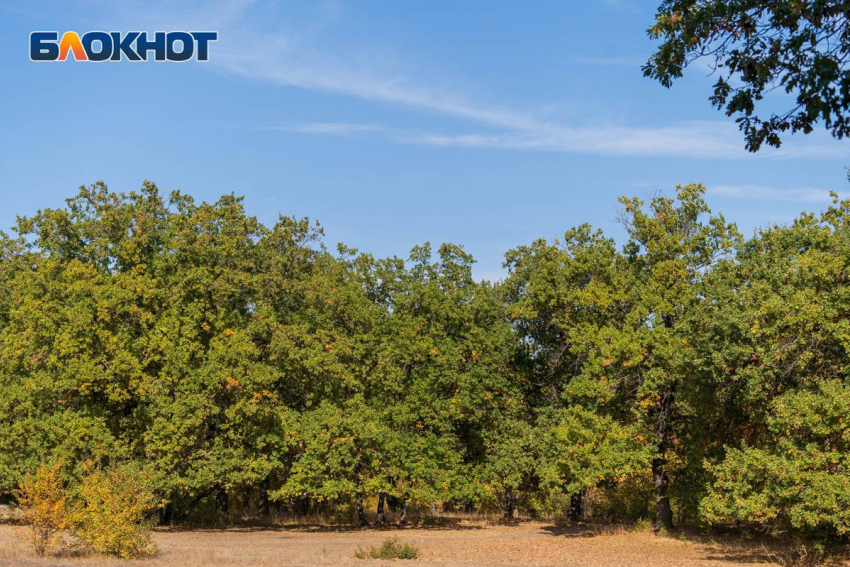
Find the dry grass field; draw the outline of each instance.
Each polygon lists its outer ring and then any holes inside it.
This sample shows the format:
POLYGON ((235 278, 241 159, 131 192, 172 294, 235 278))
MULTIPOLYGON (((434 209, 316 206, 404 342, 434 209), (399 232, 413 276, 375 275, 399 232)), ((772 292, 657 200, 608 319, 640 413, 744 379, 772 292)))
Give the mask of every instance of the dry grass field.
POLYGON ((655 537, 650 532, 609 529, 602 532, 543 523, 527 522, 509 526, 488 524, 484 522, 465 522, 448 528, 431 528, 348 530, 302 527, 207 529, 158 529, 153 537, 159 552, 152 558, 130 562, 93 556, 60 556, 39 559, 19 541, 16 533, 22 527, 0 524, 0 566, 62 567, 105 567, 110 566, 171 567, 328 566, 345 565, 367 567, 371 565, 452 566, 476 567, 491 566, 670 567, 712 566, 721 567, 783 565, 781 554, 754 543, 720 542, 694 537, 655 537), (389 537, 397 537, 420 548, 419 559, 407 561, 357 560, 354 555, 358 548, 379 544, 389 537))

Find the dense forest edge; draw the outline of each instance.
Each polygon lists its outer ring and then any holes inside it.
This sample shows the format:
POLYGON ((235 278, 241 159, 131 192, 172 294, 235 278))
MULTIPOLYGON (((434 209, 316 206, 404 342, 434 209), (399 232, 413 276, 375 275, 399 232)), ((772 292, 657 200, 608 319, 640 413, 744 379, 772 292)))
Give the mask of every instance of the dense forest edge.
POLYGON ((850 201, 835 200, 823 213, 803 213, 790 224, 769 226, 748 237, 706 206, 702 185, 678 186, 674 198, 620 199, 624 245, 584 224, 556 239, 536 241, 506 252, 504 282, 477 281, 472 274, 473 259, 460 245, 416 246, 407 258, 379 258, 341 245, 328 251, 319 224, 282 216, 274 226, 263 226, 233 194, 207 204, 175 191, 167 198, 149 181, 137 192, 112 192, 101 182, 83 188, 63 207, 19 218, 12 235, 0 234, 0 501, 14 505, 20 484, 42 466, 55 466, 71 487, 93 468, 132 467, 158 497, 157 520, 166 524, 226 521, 239 517, 322 514, 357 523, 404 521, 437 511, 611 522, 651 521, 659 531, 686 526, 738 526, 783 532, 811 540, 846 543, 850 526, 850 201))

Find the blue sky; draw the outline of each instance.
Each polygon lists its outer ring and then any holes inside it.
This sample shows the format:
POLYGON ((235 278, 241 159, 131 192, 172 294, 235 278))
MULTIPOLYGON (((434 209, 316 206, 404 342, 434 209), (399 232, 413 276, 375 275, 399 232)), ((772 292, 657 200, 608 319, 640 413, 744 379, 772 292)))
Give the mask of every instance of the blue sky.
MULTIPOLYGON (((836 141, 821 133, 788 139, 783 149, 747 154, 735 125, 706 101, 713 81, 705 67, 696 67, 669 91, 641 75, 640 66, 654 47, 646 35, 658 0, 447 2, 434 0, 322 2, 277 2, 221 0, 210 2, 1 0, 0 5, 0 66, 3 72, 3 103, 0 107, 0 228, 10 228, 16 215, 58 206, 82 184, 104 179, 114 190, 131 190, 150 178, 165 192, 178 189, 208 201, 231 191, 245 196, 248 210, 269 224, 281 213, 321 220, 331 244, 339 241, 376 254, 406 256, 411 246, 425 241, 462 243, 476 258, 478 277, 501 278, 504 251, 537 238, 556 238, 571 226, 587 221, 619 237, 617 196, 671 193, 677 183, 704 182, 710 204, 748 233, 771 222, 787 222, 802 210, 820 210, 828 204, 828 190, 849 191, 844 166, 850 164, 850 140, 836 141), (33 30, 78 30, 219 30, 207 63, 34 63, 28 60, 28 35, 33 30)), ((768 102, 780 109, 787 100, 781 96, 768 102)))

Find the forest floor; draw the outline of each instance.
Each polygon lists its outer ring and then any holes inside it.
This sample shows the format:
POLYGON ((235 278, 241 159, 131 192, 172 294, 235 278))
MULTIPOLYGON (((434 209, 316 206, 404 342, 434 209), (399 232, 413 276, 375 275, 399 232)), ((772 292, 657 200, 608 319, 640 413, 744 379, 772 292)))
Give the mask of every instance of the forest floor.
POLYGON ((357 530, 317 526, 208 529, 158 528, 153 538, 159 551, 153 557, 130 562, 94 556, 59 556, 38 558, 20 541, 19 533, 25 527, 0 524, 0 566, 67 567, 190 567, 321 566, 341 565, 367 567, 376 565, 447 566, 481 567, 486 566, 666 567, 768 565, 785 565, 780 551, 752 542, 679 535, 656 537, 651 532, 609 528, 602 530, 525 521, 514 525, 497 525, 484 522, 461 522, 445 528, 369 529, 357 530), (420 552, 417 560, 399 561, 360 560, 354 557, 356 549, 377 545, 391 537, 417 546, 420 552))

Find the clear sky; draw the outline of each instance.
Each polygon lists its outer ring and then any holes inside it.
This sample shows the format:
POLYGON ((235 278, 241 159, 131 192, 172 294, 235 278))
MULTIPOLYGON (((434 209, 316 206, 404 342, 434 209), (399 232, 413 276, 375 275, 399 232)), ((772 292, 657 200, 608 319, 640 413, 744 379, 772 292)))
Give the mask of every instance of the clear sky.
MULTIPOLYGON (((537 1, 360 0, 347 2, 218 0, 211 2, 85 0, 81 1, 0 0, 0 67, 3 79, 0 112, 0 227, 8 230, 17 214, 31 214, 41 208, 59 206, 82 185, 102 179, 114 190, 131 190, 150 178, 166 193, 175 188, 209 201, 229 191, 245 196, 248 211, 271 224, 279 213, 320 219, 331 244, 340 241, 377 255, 405 255, 415 243, 456 241, 476 256, 478 277, 501 278, 504 251, 537 238, 555 238, 574 225, 587 221, 619 237, 617 196, 670 194, 677 183, 702 182, 709 187, 708 202, 748 233, 773 221, 786 223, 802 210, 819 210, 828 204, 828 190, 849 191, 844 166, 850 164, 850 140, 836 141, 823 134, 790 138, 783 149, 747 154, 734 122, 711 108, 707 100, 713 80, 704 66, 693 70, 669 91, 641 75, 640 67, 654 47, 646 34, 659 0, 537 1), (218 30, 208 63, 33 63, 28 59, 28 35, 35 30, 77 31, 106 30, 218 30)), ((788 99, 771 100, 779 109, 788 99)))

